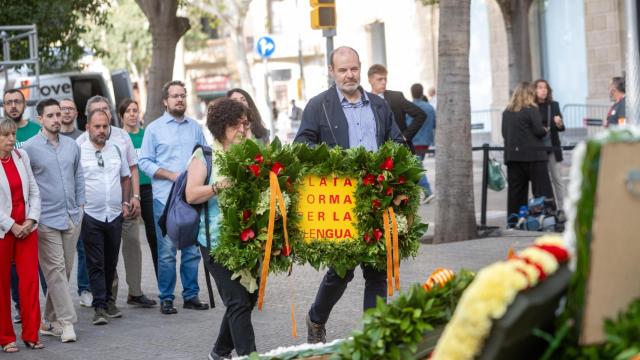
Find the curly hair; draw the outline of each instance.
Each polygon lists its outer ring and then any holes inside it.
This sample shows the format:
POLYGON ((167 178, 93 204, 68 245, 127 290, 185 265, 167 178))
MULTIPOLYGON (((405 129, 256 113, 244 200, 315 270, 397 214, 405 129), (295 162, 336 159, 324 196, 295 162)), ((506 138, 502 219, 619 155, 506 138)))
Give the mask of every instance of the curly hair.
POLYGON ((206 124, 214 139, 221 143, 225 140, 226 130, 228 127, 237 125, 240 121, 241 117, 245 116, 249 113, 249 109, 243 104, 230 98, 222 97, 224 98, 219 98, 212 102, 208 108, 206 124))

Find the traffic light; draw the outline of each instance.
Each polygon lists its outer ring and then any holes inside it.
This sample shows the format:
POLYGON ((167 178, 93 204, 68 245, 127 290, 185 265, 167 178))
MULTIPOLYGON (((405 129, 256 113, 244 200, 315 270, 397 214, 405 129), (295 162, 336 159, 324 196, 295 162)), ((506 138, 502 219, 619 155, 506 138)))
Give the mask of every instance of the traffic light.
POLYGON ((312 8, 311 13, 311 29, 336 29, 336 7, 335 0, 310 0, 310 4, 312 8))

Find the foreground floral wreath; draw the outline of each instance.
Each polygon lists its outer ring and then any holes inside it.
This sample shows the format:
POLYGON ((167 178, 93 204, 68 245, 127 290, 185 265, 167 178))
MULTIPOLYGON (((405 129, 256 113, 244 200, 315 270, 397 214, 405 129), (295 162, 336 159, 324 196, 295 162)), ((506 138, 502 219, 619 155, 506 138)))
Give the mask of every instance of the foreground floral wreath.
POLYGON ((471 284, 462 295, 452 319, 447 326, 434 351, 432 359, 445 359, 449 360, 466 359, 472 359, 479 354, 495 320, 503 316, 519 292, 538 283, 557 271, 561 263, 568 261, 568 253, 562 244, 562 238, 555 236, 546 236, 536 240, 535 245, 530 247, 511 257, 506 261, 497 262, 481 270, 471 284))
POLYGON ((314 268, 331 267, 341 276, 359 264, 366 264, 381 270, 389 267, 389 261, 397 263, 400 259, 416 255, 420 237, 426 229, 417 215, 420 189, 417 183, 423 171, 419 162, 405 146, 389 142, 385 144, 376 152, 369 152, 362 148, 349 149, 329 148, 324 144, 311 149, 305 144, 282 145, 277 138, 266 148, 250 140, 233 146, 226 153, 218 153, 214 156, 219 175, 233 179, 233 186, 221 192, 218 200, 222 215, 218 246, 211 252, 215 259, 242 279, 243 284, 255 284, 255 279, 271 272, 283 272, 289 270, 293 263, 310 263, 314 268), (354 213, 357 221, 355 241, 329 241, 322 239, 306 242, 299 228, 301 217, 297 210, 299 202, 298 191, 304 177, 308 175, 346 177, 356 182, 354 213), (391 233, 395 234, 394 257, 387 251, 392 237, 391 233), (271 208, 275 214, 275 221, 270 222, 271 208), (269 269, 261 269, 266 261, 269 269), (265 250, 270 248, 270 254, 265 255, 265 250), (285 235, 285 221, 288 240, 285 235))

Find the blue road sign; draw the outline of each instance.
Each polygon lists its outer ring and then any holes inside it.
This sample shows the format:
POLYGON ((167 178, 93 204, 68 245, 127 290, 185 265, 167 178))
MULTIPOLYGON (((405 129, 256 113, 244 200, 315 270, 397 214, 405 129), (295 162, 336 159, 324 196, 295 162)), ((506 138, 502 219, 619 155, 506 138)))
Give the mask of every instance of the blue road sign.
POLYGON ((267 36, 262 36, 264 37, 259 38, 256 45, 256 50, 259 55, 263 58, 269 58, 274 53, 275 49, 275 43, 273 39, 272 38, 267 36))

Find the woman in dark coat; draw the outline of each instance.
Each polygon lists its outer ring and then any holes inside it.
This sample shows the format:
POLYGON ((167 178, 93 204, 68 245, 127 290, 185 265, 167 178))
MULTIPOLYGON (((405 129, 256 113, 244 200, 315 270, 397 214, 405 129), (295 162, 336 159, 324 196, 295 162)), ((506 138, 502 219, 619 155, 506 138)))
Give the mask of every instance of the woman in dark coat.
POLYGON ((530 182, 534 198, 543 196, 549 199, 553 199, 553 193, 547 168, 548 156, 544 148, 543 137, 547 134, 547 130, 543 127, 539 111, 535 103, 535 95, 529 83, 523 81, 516 88, 502 117, 502 132, 505 147, 504 158, 507 167, 508 187, 508 215, 518 213, 520 206, 527 204, 529 186, 530 182))
POLYGON ((562 181, 561 164, 563 157, 559 133, 565 131, 565 127, 563 121, 558 102, 553 101, 552 90, 547 81, 543 79, 535 80, 533 87, 536 97, 536 102, 538 106, 543 126, 548 130, 548 134, 544 139, 545 145, 555 147, 554 151, 547 151, 550 180, 553 186, 556 204, 559 210, 563 208, 563 200, 566 193, 566 187, 562 181))

